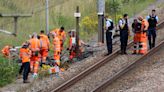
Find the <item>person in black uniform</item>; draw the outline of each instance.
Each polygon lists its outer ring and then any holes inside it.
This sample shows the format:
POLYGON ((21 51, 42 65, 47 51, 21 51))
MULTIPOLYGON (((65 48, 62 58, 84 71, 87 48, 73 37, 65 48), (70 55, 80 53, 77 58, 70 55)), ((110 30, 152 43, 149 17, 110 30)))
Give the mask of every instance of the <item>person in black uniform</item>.
POLYGON ((114 25, 112 20, 107 17, 109 16, 105 16, 106 24, 106 29, 105 27, 106 31, 106 41, 108 53, 104 56, 106 56, 112 53, 112 47, 113 49, 112 44, 112 32, 114 28, 114 25))
POLYGON ((155 47, 156 33, 156 26, 158 22, 158 16, 154 13, 157 11, 153 10, 152 9, 152 14, 148 16, 146 17, 148 18, 146 18, 149 23, 148 32, 149 48, 152 49, 154 47, 155 47))
POLYGON ((123 19, 122 18, 119 22, 120 34, 121 50, 121 54, 127 54, 126 50, 128 41, 129 30, 128 21, 128 14, 124 14, 123 19))

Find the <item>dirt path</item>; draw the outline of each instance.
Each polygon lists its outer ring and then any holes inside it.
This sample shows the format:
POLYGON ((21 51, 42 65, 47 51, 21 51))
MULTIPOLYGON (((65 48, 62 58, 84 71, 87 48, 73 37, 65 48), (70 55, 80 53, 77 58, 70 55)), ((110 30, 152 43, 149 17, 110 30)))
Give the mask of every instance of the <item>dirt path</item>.
MULTIPOLYGON (((24 92, 26 89, 26 92, 35 92, 42 91, 44 89, 48 89, 52 87, 59 86, 59 85, 67 80, 73 76, 77 74, 85 69, 96 62, 98 60, 103 57, 99 55, 105 52, 106 47, 104 47, 104 46, 99 48, 101 51, 101 53, 99 52, 95 55, 92 57, 90 57, 86 59, 81 62, 78 62, 69 66, 71 67, 61 75, 65 76, 62 78, 57 78, 53 76, 55 75, 53 75, 49 77, 43 78, 42 80, 36 81, 30 80, 33 81, 32 83, 28 84, 24 84, 22 83, 22 79, 17 80, 13 83, 6 86, 0 89, 0 92, 8 92, 12 91, 13 92, 17 91, 24 92)), ((162 5, 164 4, 160 2, 164 2, 164 0, 157 0, 156 4, 155 5, 151 5, 146 9, 142 12, 141 11, 141 15, 145 16, 149 14, 148 13, 153 9, 156 8, 157 12, 159 15, 162 21, 164 10, 163 12, 164 7, 162 5)), ((93 42, 97 41, 97 37, 96 39, 93 39, 92 43, 93 42)))

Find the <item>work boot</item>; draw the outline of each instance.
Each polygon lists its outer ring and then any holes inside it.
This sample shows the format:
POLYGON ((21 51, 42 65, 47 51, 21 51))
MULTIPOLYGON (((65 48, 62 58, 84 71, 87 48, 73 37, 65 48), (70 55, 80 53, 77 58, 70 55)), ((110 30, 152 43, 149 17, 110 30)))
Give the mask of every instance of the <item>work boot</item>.
POLYGON ((34 78, 37 78, 38 77, 37 73, 35 73, 31 76, 34 78))
POLYGON ((17 77, 17 79, 21 79, 22 77, 22 75, 20 73, 17 77))
POLYGON ((23 83, 31 83, 27 80, 24 80, 23 83))

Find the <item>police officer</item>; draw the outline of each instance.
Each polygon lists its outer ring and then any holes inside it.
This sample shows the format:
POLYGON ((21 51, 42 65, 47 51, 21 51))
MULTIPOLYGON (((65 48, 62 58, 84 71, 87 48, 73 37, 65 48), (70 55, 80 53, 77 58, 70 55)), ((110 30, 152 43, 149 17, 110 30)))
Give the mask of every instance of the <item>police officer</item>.
POLYGON ((105 27, 106 31, 106 41, 108 53, 104 56, 106 56, 112 53, 112 33, 114 26, 113 21, 112 20, 107 17, 109 16, 105 16, 106 24, 106 29, 105 27))
POLYGON ((153 10, 152 11, 152 15, 151 13, 148 17, 147 15, 147 18, 146 18, 149 23, 148 32, 149 48, 152 49, 154 47, 155 47, 156 33, 156 26, 158 22, 158 16, 154 13, 157 11, 153 10), (153 41, 152 42, 152 40, 153 40, 153 41))
POLYGON ((120 35, 121 49, 121 54, 127 54, 126 50, 128 41, 129 29, 128 23, 129 25, 128 20, 128 14, 124 14, 123 17, 123 19, 119 20, 119 23, 120 35))

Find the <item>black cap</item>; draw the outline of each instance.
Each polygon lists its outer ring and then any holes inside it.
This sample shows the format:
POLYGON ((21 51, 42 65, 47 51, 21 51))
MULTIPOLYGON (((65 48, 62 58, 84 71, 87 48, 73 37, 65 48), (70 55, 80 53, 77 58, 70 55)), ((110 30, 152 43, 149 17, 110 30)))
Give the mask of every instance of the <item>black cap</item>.
POLYGON ((128 15, 129 14, 124 14, 123 17, 127 17, 128 15))
POLYGON ((63 26, 59 29, 64 30, 64 27, 63 26))

